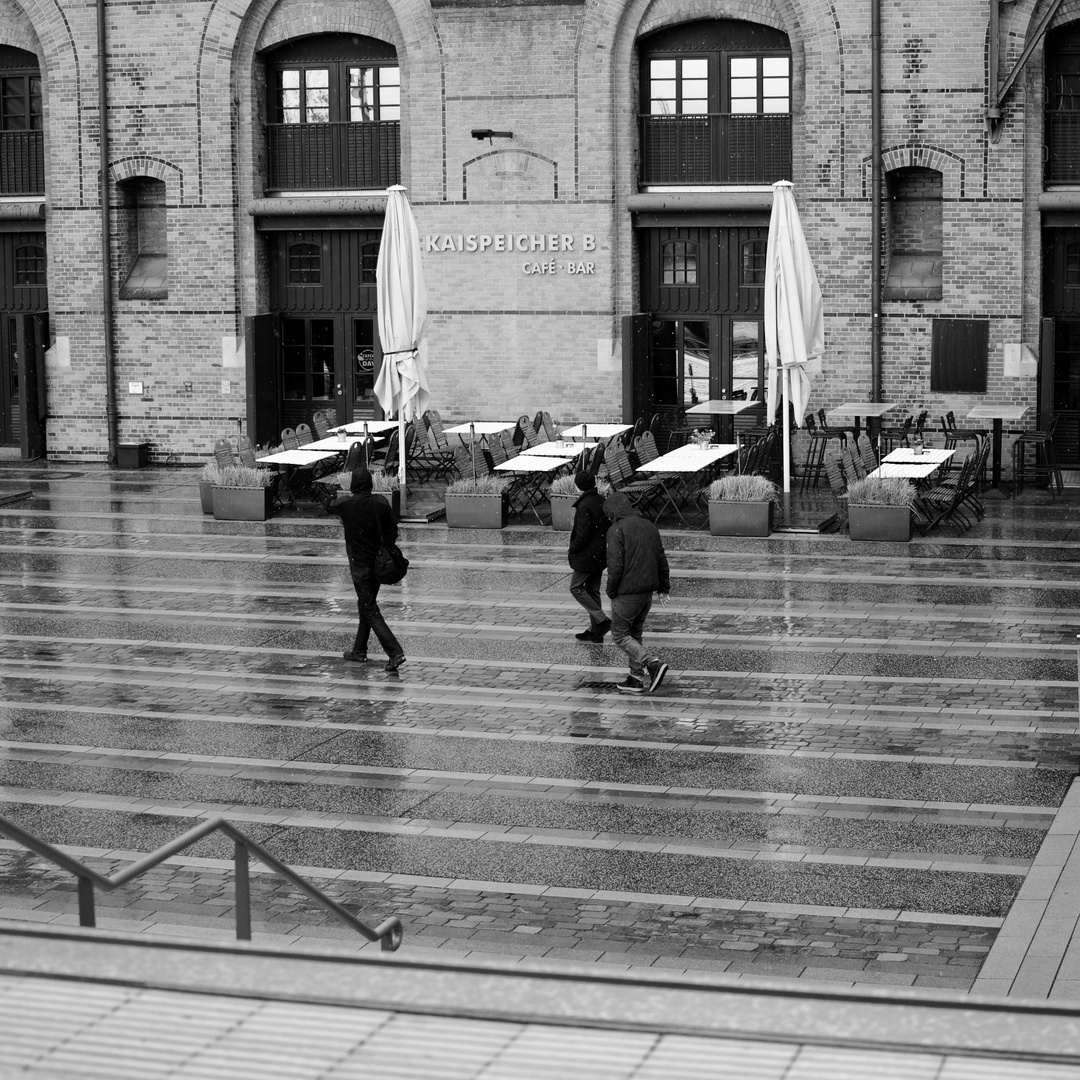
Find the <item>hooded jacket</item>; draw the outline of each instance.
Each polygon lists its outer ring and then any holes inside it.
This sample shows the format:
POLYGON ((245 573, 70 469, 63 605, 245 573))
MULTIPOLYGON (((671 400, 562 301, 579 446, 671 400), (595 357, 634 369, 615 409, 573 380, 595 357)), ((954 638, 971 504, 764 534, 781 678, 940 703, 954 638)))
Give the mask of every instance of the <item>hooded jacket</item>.
POLYGON ((603 503, 603 510, 612 523, 607 532, 607 596, 612 599, 622 595, 659 592, 665 594, 669 592, 669 568, 659 532, 655 525, 637 514, 626 495, 615 493, 603 503))
POLYGON ((568 547, 568 562, 572 569, 579 572, 595 572, 603 569, 606 564, 606 533, 609 526, 609 521, 603 510, 603 498, 594 488, 582 493, 574 502, 575 514, 568 547))
POLYGON ((350 566, 359 565, 368 567, 373 565, 381 545, 396 544, 398 532, 393 512, 385 500, 372 495, 372 484, 369 476, 362 477, 354 473, 352 492, 348 497, 326 505, 327 512, 339 516, 342 520, 350 566))

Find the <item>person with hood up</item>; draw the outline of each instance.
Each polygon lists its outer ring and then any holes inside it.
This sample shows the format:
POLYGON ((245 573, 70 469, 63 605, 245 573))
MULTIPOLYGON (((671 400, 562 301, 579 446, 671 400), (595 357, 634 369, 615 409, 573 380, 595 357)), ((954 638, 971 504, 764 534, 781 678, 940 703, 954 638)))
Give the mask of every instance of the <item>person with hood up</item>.
POLYGON ((612 640, 628 655, 630 667, 629 677, 617 687, 621 692, 640 693, 656 691, 668 670, 668 664, 646 651, 642 644, 643 629, 651 606, 653 593, 658 593, 662 604, 666 602, 670 588, 668 563, 659 532, 655 525, 638 515, 626 495, 616 492, 603 503, 603 510, 611 522, 606 539, 607 563, 607 595, 611 600, 612 640))
POLYGON ((606 534, 609 522, 603 510, 603 499, 596 490, 594 477, 586 471, 578 471, 574 482, 582 494, 573 502, 575 512, 568 550, 568 561, 572 571, 569 593, 589 613, 590 625, 586 630, 575 635, 578 641, 601 643, 612 624, 603 611, 600 590, 603 570, 606 565, 606 534))
POLYGON ((373 629, 388 658, 385 668, 389 672, 395 672, 406 660, 403 649, 382 615, 377 603, 380 584, 374 575, 374 563, 381 545, 396 543, 398 530, 392 510, 385 500, 372 496, 373 481, 369 471, 362 466, 352 473, 349 497, 326 504, 327 512, 339 516, 342 520, 350 570, 357 597, 358 623, 353 647, 343 653, 345 660, 366 664, 369 636, 373 629))

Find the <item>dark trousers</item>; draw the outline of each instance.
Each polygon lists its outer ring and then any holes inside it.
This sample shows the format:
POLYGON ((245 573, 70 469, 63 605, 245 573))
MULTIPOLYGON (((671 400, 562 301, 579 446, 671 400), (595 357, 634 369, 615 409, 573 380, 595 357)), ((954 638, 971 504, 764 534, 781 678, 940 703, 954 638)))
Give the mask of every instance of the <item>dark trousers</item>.
POLYGON ((357 595, 358 623, 353 651, 360 654, 366 654, 371 631, 373 631, 388 656, 393 657, 403 655, 403 649, 386 622, 377 604, 377 600, 380 584, 375 577, 372 567, 355 562, 351 568, 354 587, 357 595))
POLYGON ((589 613, 591 622, 594 627, 605 621, 606 617, 602 607, 600 589, 603 569, 589 571, 572 571, 569 591, 576 601, 589 613))

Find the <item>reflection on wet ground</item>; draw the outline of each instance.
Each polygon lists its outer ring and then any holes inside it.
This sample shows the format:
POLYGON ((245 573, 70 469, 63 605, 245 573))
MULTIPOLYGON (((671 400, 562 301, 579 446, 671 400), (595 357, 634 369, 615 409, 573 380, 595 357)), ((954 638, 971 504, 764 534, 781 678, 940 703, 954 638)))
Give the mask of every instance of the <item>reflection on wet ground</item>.
MULTIPOLYGON (((567 593, 566 535, 523 521, 500 533, 449 533, 442 524, 404 526, 410 576, 379 599, 410 657, 398 675, 341 661, 355 611, 338 523, 308 510, 259 524, 216 522, 200 515, 194 471, 24 468, 0 468, 0 489, 28 482, 33 499, 0 505, 0 792, 4 814, 107 871, 173 837, 207 814, 222 813, 370 920, 401 914, 408 948, 459 955, 546 958, 904 986, 970 988, 1077 768, 1076 692, 1080 536, 1073 499, 996 502, 972 533, 885 547, 798 532, 750 542, 666 530, 673 577, 672 604, 651 614, 646 638, 673 668, 657 695, 627 699, 614 689, 625 669, 616 648, 576 643, 583 616, 567 593)), ((227 845, 213 840, 103 900, 99 926, 229 937, 232 891, 227 845)), ((10 846, 0 847, 0 919, 74 923, 71 880, 10 846)), ((258 875, 253 882, 258 939, 289 946, 343 934, 293 890, 258 875)))

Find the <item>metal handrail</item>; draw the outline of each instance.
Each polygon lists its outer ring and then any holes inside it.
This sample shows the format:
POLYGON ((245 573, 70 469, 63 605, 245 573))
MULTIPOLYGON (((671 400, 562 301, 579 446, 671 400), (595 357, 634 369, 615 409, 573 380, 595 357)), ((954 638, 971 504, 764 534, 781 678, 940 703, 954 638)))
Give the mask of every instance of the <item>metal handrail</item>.
POLYGON ((110 877, 104 876, 56 847, 34 836, 0 815, 0 833, 76 876, 78 883, 79 923, 85 927, 95 927, 95 888, 110 891, 134 879, 213 832, 220 831, 234 840, 234 861, 236 880, 236 936, 238 940, 251 941, 249 858, 253 855, 272 870, 332 912, 370 941, 379 941, 383 951, 396 951, 401 944, 403 929, 399 917, 392 916, 375 928, 371 928, 280 861, 221 816, 208 819, 110 877))

